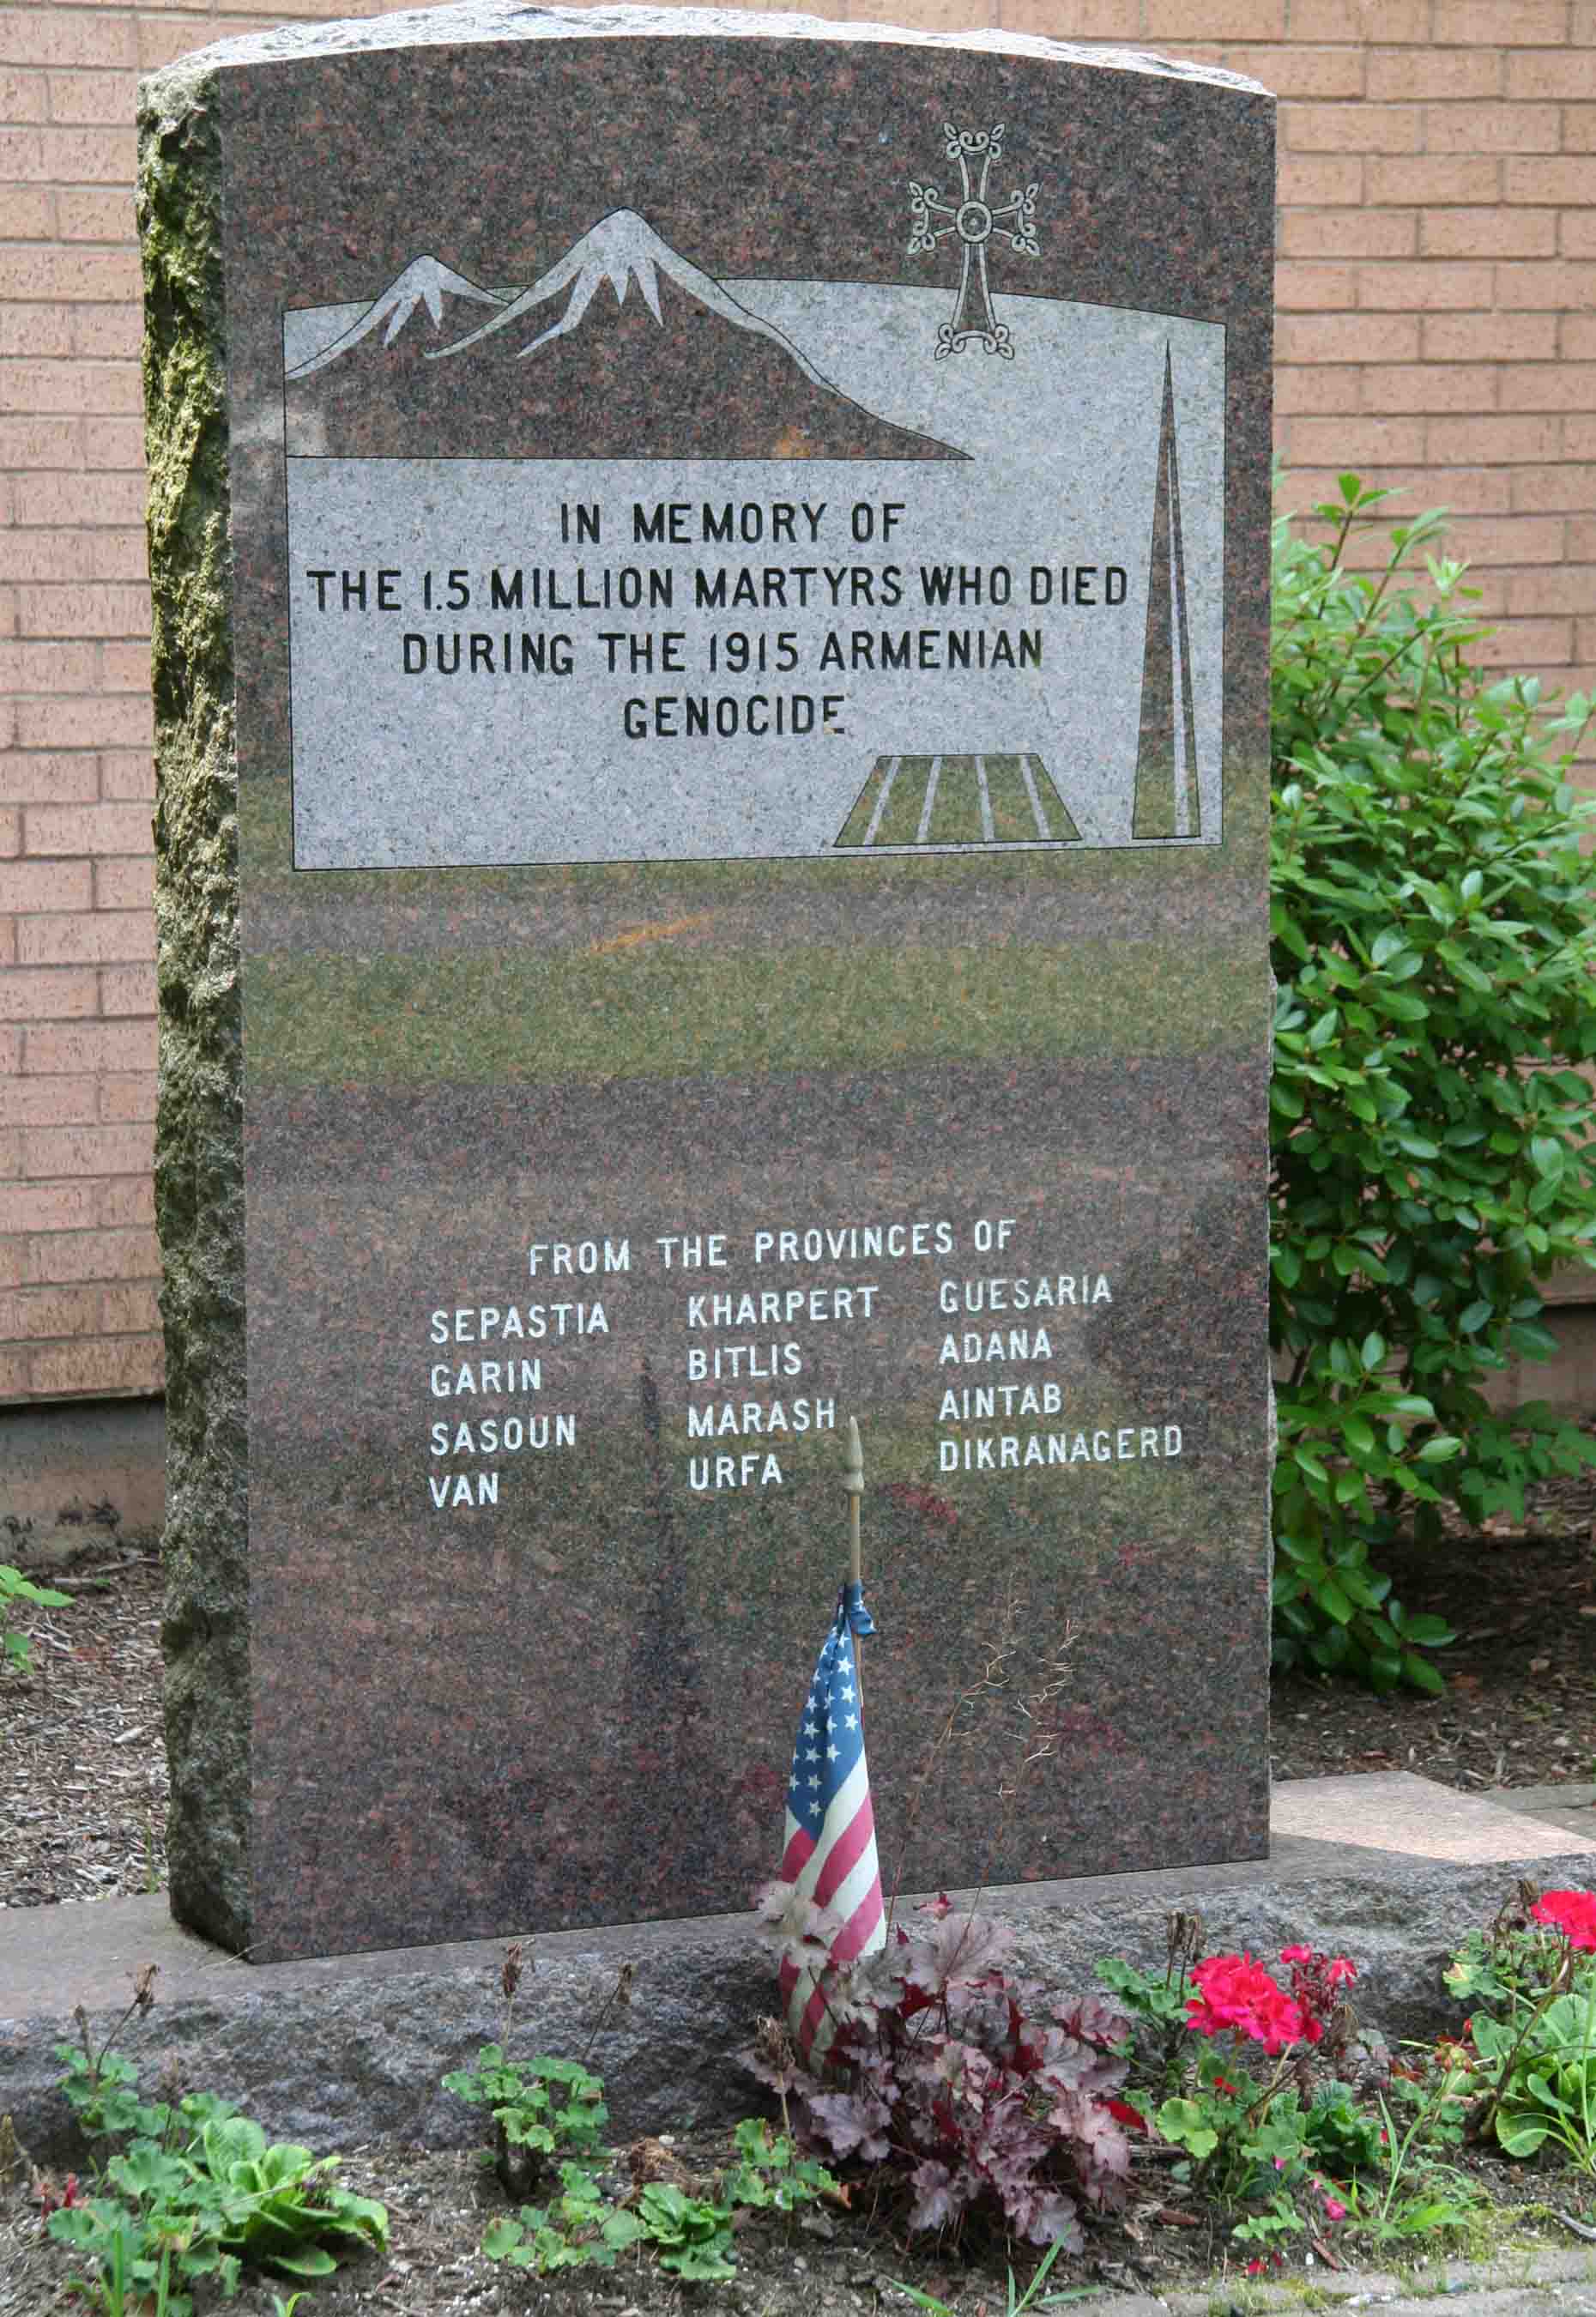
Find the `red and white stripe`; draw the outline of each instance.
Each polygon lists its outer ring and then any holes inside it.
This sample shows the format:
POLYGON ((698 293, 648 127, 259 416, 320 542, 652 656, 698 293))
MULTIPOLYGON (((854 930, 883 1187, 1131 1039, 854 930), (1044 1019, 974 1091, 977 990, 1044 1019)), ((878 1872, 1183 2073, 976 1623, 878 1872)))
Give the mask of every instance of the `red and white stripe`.
MULTIPOLYGON (((794 1883, 799 1893, 841 1915, 844 1923, 831 1949, 832 1963, 844 1963, 886 1945, 886 1923, 866 1758, 862 1749, 851 1773, 832 1800, 816 1838, 806 1830, 788 1810, 781 1879, 794 1883)), ((791 2033, 801 2056, 812 2064, 824 2057, 835 2029, 816 1972, 784 1960, 779 1978, 791 2033)))

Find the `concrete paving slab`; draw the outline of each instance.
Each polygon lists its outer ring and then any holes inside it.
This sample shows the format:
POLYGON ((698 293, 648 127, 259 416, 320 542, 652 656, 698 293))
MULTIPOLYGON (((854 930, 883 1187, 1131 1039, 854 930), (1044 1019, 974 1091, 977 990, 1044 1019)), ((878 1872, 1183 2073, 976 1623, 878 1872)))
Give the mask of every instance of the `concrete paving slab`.
POLYGON ((1491 1796, 1464 1793, 1404 1771, 1276 1783, 1271 1796, 1271 1832, 1401 1856, 1470 1863, 1503 1859, 1518 1845, 1526 1854, 1544 1846, 1547 1828, 1554 1825, 1565 1836, 1569 1852, 1596 1855, 1596 1826, 1581 1832, 1553 1811, 1530 1814, 1508 1789, 1491 1796))

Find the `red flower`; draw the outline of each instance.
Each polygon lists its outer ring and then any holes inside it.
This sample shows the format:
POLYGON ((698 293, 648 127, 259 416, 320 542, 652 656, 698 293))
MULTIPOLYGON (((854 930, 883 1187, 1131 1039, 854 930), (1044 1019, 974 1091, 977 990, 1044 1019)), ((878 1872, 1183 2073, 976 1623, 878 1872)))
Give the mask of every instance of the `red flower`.
POLYGON ((1147 2130, 1146 2120, 1139 2110, 1127 2102, 1117 2098, 1110 2098, 1103 2103, 1114 2117, 1129 2130, 1144 2133, 1147 2130))
POLYGON ((1572 1890, 1547 1892, 1530 1909, 1531 1918, 1561 1932, 1575 1950, 1596 1952, 1596 1893, 1572 1890))
POLYGON ((1188 2026, 1192 2031, 1211 2036, 1228 2030, 1260 2044, 1271 2057, 1297 2041, 1317 2041, 1323 2031, 1306 2019, 1298 2005, 1286 1995, 1263 1965, 1245 1953, 1203 1959, 1190 1974, 1199 1992, 1188 2000, 1188 2026))

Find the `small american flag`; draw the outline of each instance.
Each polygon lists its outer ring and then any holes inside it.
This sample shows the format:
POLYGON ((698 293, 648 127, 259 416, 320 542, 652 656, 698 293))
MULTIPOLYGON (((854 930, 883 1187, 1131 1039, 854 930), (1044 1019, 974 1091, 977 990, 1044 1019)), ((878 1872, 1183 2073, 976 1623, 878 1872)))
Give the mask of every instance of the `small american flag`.
MULTIPOLYGON (((852 1638, 875 1631, 863 1603, 861 1585, 851 1581, 840 1593, 835 1618, 820 1653, 795 1743, 789 1788, 781 1878, 843 1920, 829 1953, 831 1964, 844 1963, 885 1945, 886 1927, 852 1638)), ((824 1995, 825 1965, 819 1973, 784 1960, 780 1979, 790 2030, 801 2056, 811 2062, 824 2055, 834 2028, 824 1995)))

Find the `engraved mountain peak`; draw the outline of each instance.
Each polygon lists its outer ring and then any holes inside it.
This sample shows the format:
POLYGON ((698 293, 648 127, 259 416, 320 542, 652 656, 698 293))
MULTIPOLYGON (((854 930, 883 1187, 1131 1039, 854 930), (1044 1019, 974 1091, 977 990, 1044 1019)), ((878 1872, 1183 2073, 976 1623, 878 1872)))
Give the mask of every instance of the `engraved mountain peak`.
MULTIPOLYGON (((428 257, 416 258, 370 307, 324 309, 326 342, 302 353, 285 375, 286 444, 291 453, 313 456, 549 460, 565 458, 949 459, 965 454, 881 417, 834 385, 783 330, 742 304, 709 273, 682 255, 638 211, 622 207, 601 218, 525 290, 486 291, 428 257), (465 334, 437 343, 439 315, 465 334), (433 329, 405 327, 424 306, 433 329), (492 311, 465 314, 462 298, 492 311)), ((316 313, 299 311, 300 327, 315 327, 316 313)))
POLYGON ((665 327, 659 288, 662 275, 713 314, 780 347, 816 385, 830 385, 786 335, 738 303, 712 277, 673 248, 638 211, 624 207, 608 214, 578 240, 559 261, 499 312, 451 346, 437 349, 432 358, 447 359, 504 330, 520 326, 540 307, 569 286, 572 292, 562 316, 516 350, 522 358, 578 327, 599 291, 607 284, 613 291, 617 307, 624 307, 634 286, 657 325, 665 327))
POLYGON ((517 293, 513 290, 491 290, 473 282, 428 253, 412 259, 396 279, 352 325, 324 347, 290 370, 290 378, 305 378, 334 362, 380 329, 383 347, 390 347, 420 308, 425 307, 435 333, 444 329, 446 309, 459 300, 502 309, 517 293))

